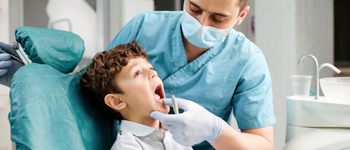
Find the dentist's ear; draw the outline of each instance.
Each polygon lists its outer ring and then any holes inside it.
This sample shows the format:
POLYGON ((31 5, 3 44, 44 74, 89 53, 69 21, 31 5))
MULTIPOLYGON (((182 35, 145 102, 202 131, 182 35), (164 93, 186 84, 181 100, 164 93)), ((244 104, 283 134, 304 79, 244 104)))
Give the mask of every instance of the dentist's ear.
POLYGON ((104 99, 105 102, 107 106, 108 106, 118 111, 119 111, 125 108, 127 105, 126 101, 119 97, 118 94, 107 94, 104 99))
POLYGON ((240 25, 243 21, 247 15, 250 9, 250 6, 245 6, 241 12, 239 17, 240 17, 235 24, 236 25, 240 25))

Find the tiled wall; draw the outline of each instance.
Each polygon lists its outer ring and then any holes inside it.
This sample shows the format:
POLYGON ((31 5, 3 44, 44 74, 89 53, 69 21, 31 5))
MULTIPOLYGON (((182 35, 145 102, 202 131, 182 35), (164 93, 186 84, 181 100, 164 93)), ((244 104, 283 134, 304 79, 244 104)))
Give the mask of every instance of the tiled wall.
MULTIPOLYGON (((293 94, 291 79, 290 75, 297 74, 301 74, 314 75, 314 62, 309 58, 305 58, 301 66, 297 64, 299 57, 305 54, 312 54, 318 59, 319 65, 326 62, 333 63, 333 1, 327 0, 267 0, 255 0, 255 25, 256 29, 255 42, 264 53, 268 63, 272 79, 272 84, 274 96, 274 102, 275 114, 278 121, 274 127, 275 150, 279 150, 283 147, 285 140, 286 118, 286 97, 293 94)), ((333 72, 327 68, 321 71, 320 77, 333 76, 333 72)), ((311 87, 315 90, 313 82, 311 87)))

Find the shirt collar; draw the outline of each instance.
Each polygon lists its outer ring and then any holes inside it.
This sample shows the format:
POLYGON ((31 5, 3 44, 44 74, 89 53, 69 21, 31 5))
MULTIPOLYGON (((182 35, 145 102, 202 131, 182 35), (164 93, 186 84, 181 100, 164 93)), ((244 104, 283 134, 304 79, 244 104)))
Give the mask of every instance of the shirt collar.
POLYGON ((125 120, 122 120, 121 123, 120 127, 120 131, 128 132, 133 134, 137 136, 145 136, 149 135, 153 132, 161 132, 162 134, 162 130, 165 131, 167 130, 165 129, 163 129, 159 130, 145 125, 129 121, 125 120))

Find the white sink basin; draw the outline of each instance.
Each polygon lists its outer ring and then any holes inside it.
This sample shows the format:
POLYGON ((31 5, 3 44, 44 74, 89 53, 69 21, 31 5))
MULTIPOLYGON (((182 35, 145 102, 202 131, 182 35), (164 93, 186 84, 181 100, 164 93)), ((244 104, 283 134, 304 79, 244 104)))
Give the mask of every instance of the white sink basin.
POLYGON ((316 100, 313 100, 309 101, 302 101, 301 104, 302 108, 311 115, 316 118, 326 123, 333 124, 339 127, 350 127, 350 104, 345 104, 326 101, 316 100))
POLYGON ((327 100, 321 96, 320 99, 316 100, 312 96, 303 98, 301 97, 291 96, 287 98, 287 124, 289 125, 303 127, 331 127, 350 128, 350 104, 344 103, 332 102, 327 100))
POLYGON ((320 79, 320 82, 321 88, 327 100, 327 101, 331 101, 345 103, 350 103, 350 77, 330 77, 328 78, 324 78, 320 79))

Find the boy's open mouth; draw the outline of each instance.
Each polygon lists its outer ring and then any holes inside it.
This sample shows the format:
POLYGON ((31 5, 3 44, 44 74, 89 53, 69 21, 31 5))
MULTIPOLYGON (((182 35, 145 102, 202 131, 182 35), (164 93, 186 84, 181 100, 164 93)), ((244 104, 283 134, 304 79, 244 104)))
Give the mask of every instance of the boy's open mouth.
POLYGON ((158 84, 155 89, 154 94, 154 99, 159 102, 163 103, 162 99, 166 98, 165 97, 164 90, 163 92, 162 84, 158 84))

